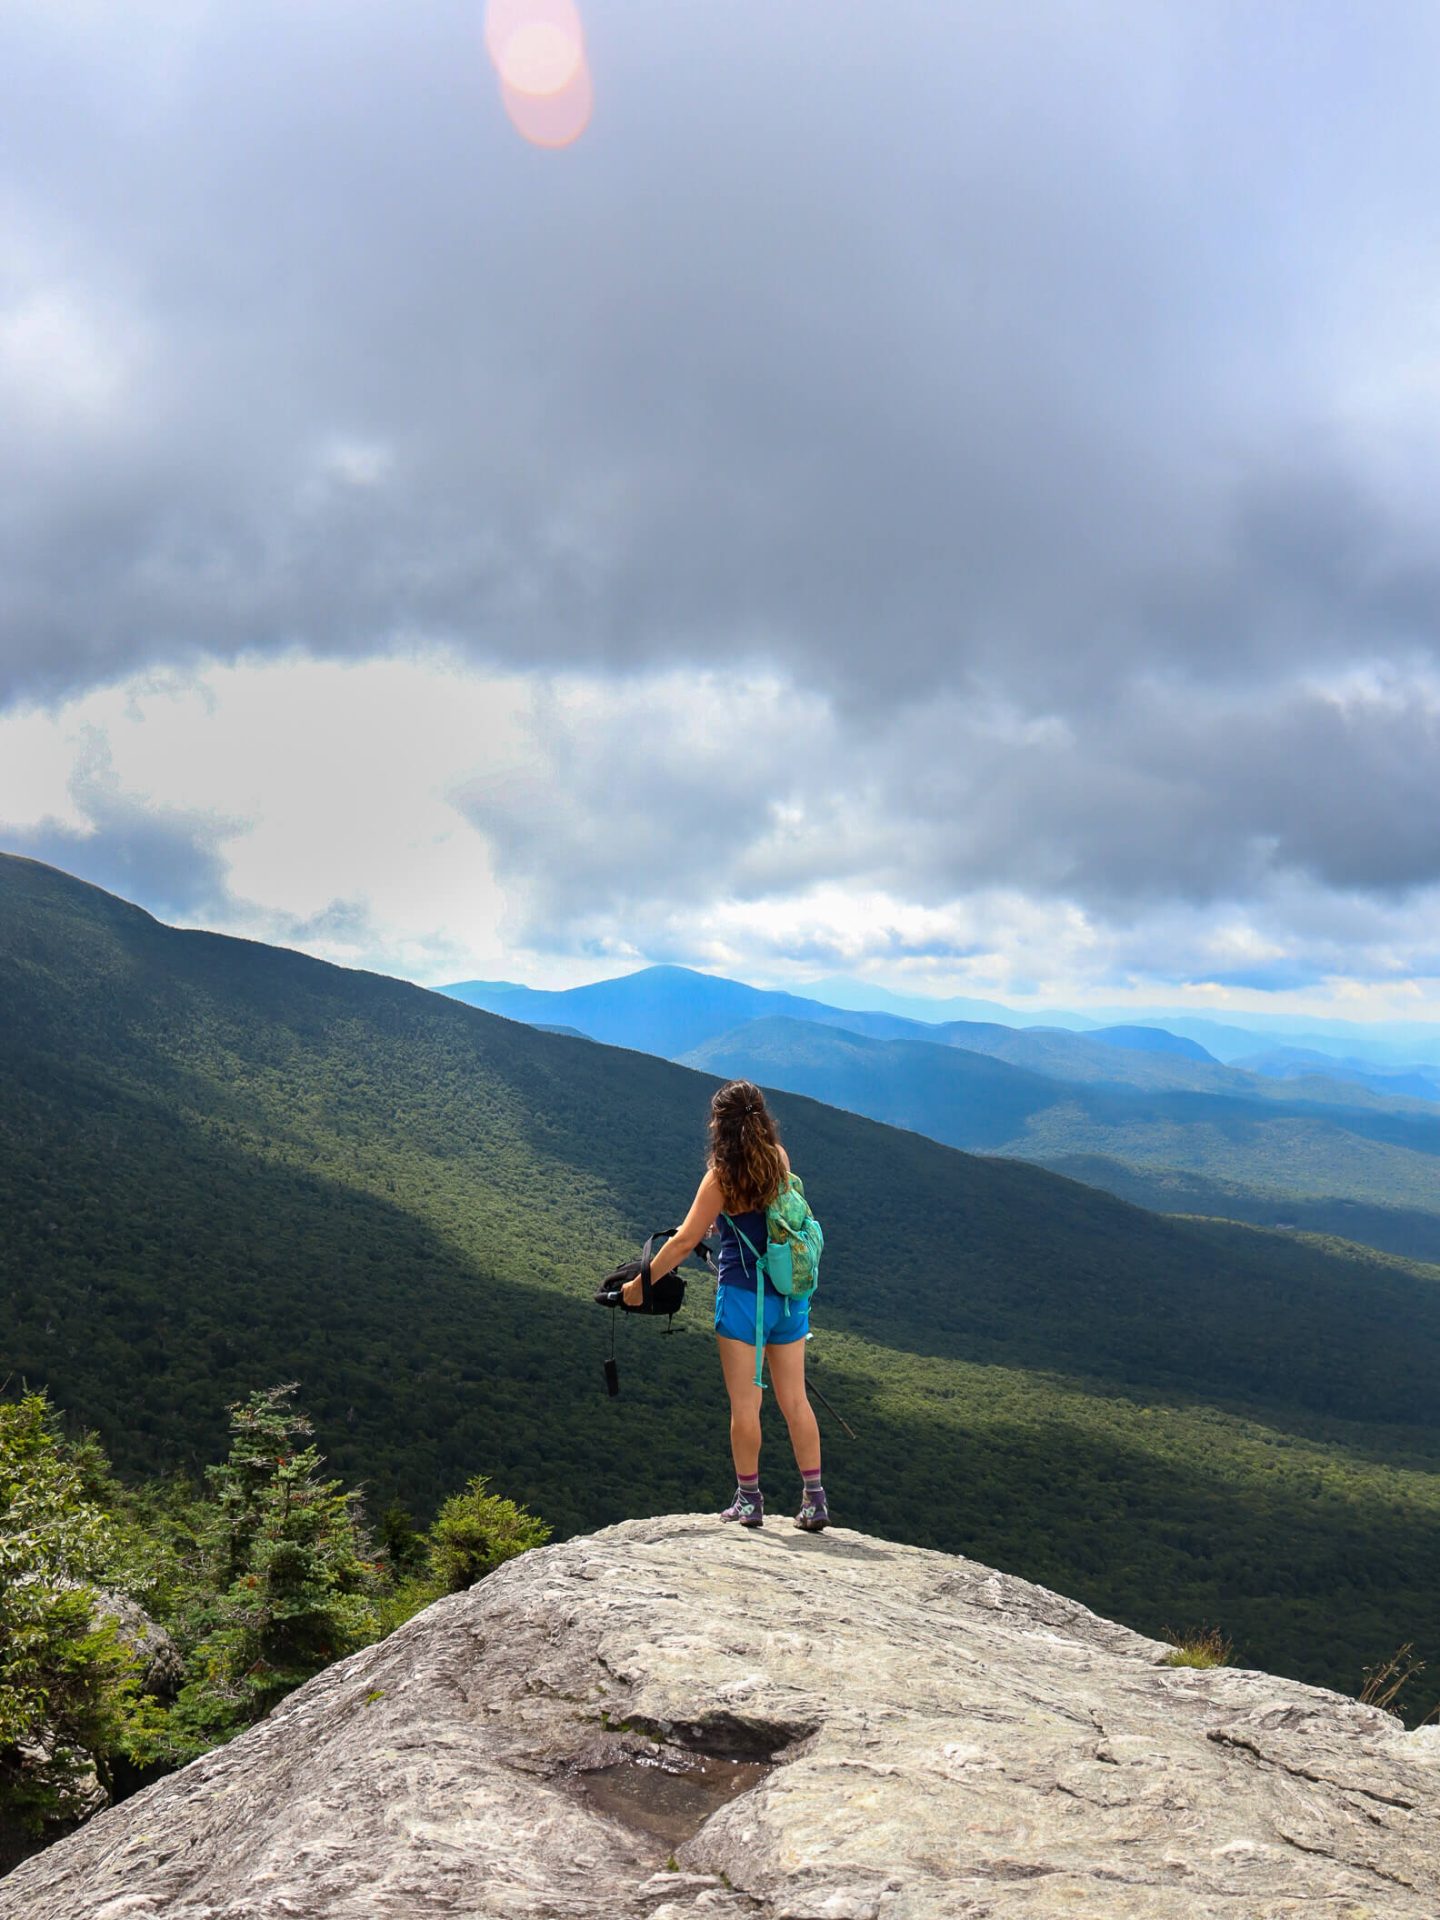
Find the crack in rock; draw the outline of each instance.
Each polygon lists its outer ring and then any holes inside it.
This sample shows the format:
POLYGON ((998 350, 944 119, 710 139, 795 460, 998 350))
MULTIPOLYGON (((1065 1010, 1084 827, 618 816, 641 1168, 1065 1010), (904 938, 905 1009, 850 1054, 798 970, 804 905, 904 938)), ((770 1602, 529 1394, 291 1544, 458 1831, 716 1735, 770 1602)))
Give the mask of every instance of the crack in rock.
POLYGON ((1209 1740, 1248 1752, 1263 1765, 1275 1766, 1292 1777, 1360 1796, 1375 1802, 1409 1812, 1414 1810, 1416 1802, 1396 1794, 1388 1794, 1350 1782, 1336 1780, 1327 1775, 1293 1764, 1274 1754, 1266 1752, 1253 1740, 1229 1728, 1211 1728, 1206 1735, 1209 1740))

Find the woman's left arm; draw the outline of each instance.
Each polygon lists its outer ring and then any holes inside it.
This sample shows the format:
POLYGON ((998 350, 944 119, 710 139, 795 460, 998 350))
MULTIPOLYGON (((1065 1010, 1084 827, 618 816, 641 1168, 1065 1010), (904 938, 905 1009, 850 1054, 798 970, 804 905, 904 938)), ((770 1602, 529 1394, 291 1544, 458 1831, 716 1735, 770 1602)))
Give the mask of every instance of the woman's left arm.
MULTIPOLYGON (((724 1205, 718 1180, 712 1170, 707 1170, 685 1219, 672 1237, 653 1255, 650 1273, 652 1283, 675 1269, 694 1251, 709 1232, 724 1205)), ((625 1285, 622 1296, 627 1305, 636 1306, 642 1304, 643 1290, 639 1277, 625 1285)))

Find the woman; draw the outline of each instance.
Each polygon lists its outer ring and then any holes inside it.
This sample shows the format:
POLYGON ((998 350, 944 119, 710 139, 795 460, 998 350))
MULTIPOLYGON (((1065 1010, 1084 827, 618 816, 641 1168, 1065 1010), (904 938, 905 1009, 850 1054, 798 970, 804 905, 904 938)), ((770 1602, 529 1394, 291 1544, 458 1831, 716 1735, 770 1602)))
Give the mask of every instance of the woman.
MULTIPOLYGON (((674 1270, 715 1229, 720 1235, 715 1325, 731 1415, 730 1430, 737 1485, 734 1501, 719 1517, 746 1526, 763 1525, 763 1498, 759 1485, 761 1389, 756 1385, 756 1250, 763 1252, 767 1237, 765 1210, 778 1196, 789 1173, 789 1160, 759 1087, 742 1079, 718 1089, 710 1105, 708 1166, 684 1223, 652 1259, 652 1281, 674 1270)), ((764 1356, 769 1360, 771 1384, 787 1425, 803 1487, 796 1525, 808 1531, 821 1531, 830 1521, 822 1483, 819 1430, 805 1389, 804 1362, 810 1301, 785 1300, 766 1277, 763 1314, 764 1356)), ((627 1305, 640 1304, 641 1283, 637 1278, 623 1289, 627 1305)))

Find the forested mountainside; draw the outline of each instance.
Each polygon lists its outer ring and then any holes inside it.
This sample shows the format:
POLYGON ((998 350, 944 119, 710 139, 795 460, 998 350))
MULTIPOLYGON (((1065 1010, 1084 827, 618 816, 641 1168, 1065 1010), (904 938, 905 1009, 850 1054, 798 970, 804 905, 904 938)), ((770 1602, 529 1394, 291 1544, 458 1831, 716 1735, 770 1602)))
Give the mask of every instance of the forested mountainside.
POLYGON ((554 993, 498 982, 460 982, 444 991, 475 1005, 546 1028, 573 1031, 719 1073, 743 1073, 965 1149, 1021 1157, 1149 1207, 1341 1235, 1407 1258, 1440 1261, 1440 1107, 1419 1071, 1404 1083, 1348 1070, 1313 1050, 1280 1074, 1268 1054, 1257 1055, 1260 1071, 1214 1059, 1197 1042, 1153 1027, 1117 1026, 1083 1032, 973 1020, 926 1022, 882 1010, 857 1011, 672 966, 657 967, 554 993))
MULTIPOLYGON (((726 1431, 702 1279, 672 1338, 633 1318, 618 1327, 623 1393, 607 1401, 600 1380, 610 1321, 589 1299, 597 1277, 652 1227, 674 1222, 698 1178, 709 1078, 661 1060, 530 1029, 401 983, 249 942, 165 928, 137 909, 31 861, 0 858, 0 1201, 4 1225, 0 1339, 12 1384, 41 1385, 133 1475, 221 1454, 225 1403, 263 1384, 296 1379, 334 1470, 424 1514, 479 1470, 566 1533, 638 1513, 700 1506, 726 1491, 726 1431)), ((854 1441, 824 1413, 834 1499, 856 1525, 1007 1566, 1150 1630, 1215 1620, 1246 1658, 1353 1690, 1361 1667, 1407 1640, 1440 1654, 1440 1409, 1440 1274, 1342 1245, 1156 1216, 1022 1163, 981 1158, 791 1095, 777 1109, 829 1236, 812 1358, 854 1441)), ((767 1477, 789 1480, 778 1433, 767 1446, 767 1477)))
POLYGON ((767 1017, 687 1053, 686 1063, 717 1074, 743 1074, 972 1151, 1013 1155, 1091 1182, 1150 1206, 1340 1233, 1404 1256, 1440 1261, 1440 1109, 1418 1102, 1386 1102, 1361 1089, 1355 1107, 1306 1098, 1303 1088, 1266 1081, 1266 1097, 1063 1079, 1027 1069, 987 1051, 866 1036, 809 1021, 767 1017))
POLYGON ((1325 1055, 1309 1052, 1303 1065, 1281 1075, 1257 1035, 1239 1035, 1258 1049, 1259 1070, 1233 1060, 1223 1063, 1196 1041, 1158 1026, 1114 1025, 1077 1032, 1061 1026, 1020 1025, 980 1019, 923 1020, 880 1009, 860 1010, 669 965, 656 965, 621 976, 563 990, 538 990, 507 982, 461 981, 441 990, 471 1005, 552 1030, 562 1027, 613 1044, 683 1061, 754 1022, 780 1020, 835 1027, 873 1039, 907 1041, 989 1055, 1056 1081, 1105 1087, 1218 1094, 1235 1099, 1415 1114, 1437 1122, 1435 1091, 1418 1073, 1404 1086, 1343 1069, 1329 1075, 1325 1055))

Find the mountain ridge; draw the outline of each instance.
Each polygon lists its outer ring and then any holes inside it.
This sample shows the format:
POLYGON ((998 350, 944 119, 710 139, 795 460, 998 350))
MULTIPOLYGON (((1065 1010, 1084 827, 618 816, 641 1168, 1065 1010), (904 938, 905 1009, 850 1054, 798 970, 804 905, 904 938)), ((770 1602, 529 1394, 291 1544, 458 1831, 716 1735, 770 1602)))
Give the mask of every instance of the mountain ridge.
POLYGON ((1440 1022, 1363 1022, 1253 1011, 1229 1021, 1174 1008, 1097 1007, 1084 1014, 1061 1008, 1023 1013, 998 1002, 957 997, 938 999, 903 995, 842 980, 813 982, 795 991, 761 988, 693 968, 667 964, 646 966, 570 989, 535 989, 516 982, 463 981, 437 985, 436 990, 485 1006, 487 994, 538 995, 538 1005, 551 1005, 571 994, 604 994, 608 988, 630 993, 647 975, 665 975, 700 983, 713 983, 827 1008, 833 1013, 873 1012, 908 1027, 939 1027, 958 1024, 995 1025, 1020 1034, 1040 1029, 1086 1037, 1128 1029, 1158 1032, 1199 1045, 1222 1065, 1234 1065, 1244 1057, 1305 1039, 1316 1058, 1407 1071, 1427 1063, 1440 1067, 1440 1022))
MULTIPOLYGON (((927 1023, 884 1011, 849 1009, 668 964, 578 987, 552 990, 474 981, 436 989, 472 1005, 538 1026, 567 1025, 610 1044, 680 1060, 756 1018, 802 1019, 875 1038, 899 1039, 985 1052, 1061 1079, 1220 1092, 1266 1101, 1290 1099, 1271 1076, 1220 1061, 1197 1041, 1154 1026, 1098 1026, 1079 1032, 1068 1027, 952 1019, 927 1023)), ((1315 1104, 1399 1112, 1431 1110, 1438 1104, 1425 1094, 1382 1090, 1354 1073, 1331 1081, 1321 1074, 1308 1075, 1299 1090, 1315 1104)))
POLYGON ((1325 1233, 1340 1232, 1408 1257, 1440 1260, 1440 1206, 1427 1156, 1440 1136, 1440 1104, 1366 1075, 1258 1074, 1214 1060, 1198 1044, 1153 1028, 1070 1029, 967 1021, 924 1024, 887 1012, 835 1008, 670 966, 550 994, 476 992, 497 1012, 550 1027, 564 1014, 598 1039, 812 1095, 965 1150, 1007 1154, 1080 1177, 1128 1199, 1163 1208, 1183 1186, 1187 1210, 1264 1224, 1288 1220, 1325 1233), (801 1034, 797 1022, 892 1044, 887 1057, 871 1051, 867 1076, 859 1068, 857 1047, 801 1034), (1045 1085, 972 1065, 979 1054, 1042 1078, 1045 1085), (942 1063, 918 1047, 972 1057, 972 1064, 942 1063), (778 1047, 776 1021, 788 1021, 789 1049, 778 1047))
MULTIPOLYGON (((636 1496, 672 1509, 724 1470, 727 1434, 702 1286, 668 1340, 652 1322, 619 1325, 621 1397, 605 1399, 600 1371, 611 1324, 589 1301, 596 1278, 684 1206, 699 1174, 711 1079, 646 1055, 536 1032, 405 984, 273 948, 174 929, 48 869, 0 859, 0 990, 15 1016, 0 1032, 0 1337, 10 1366, 100 1436, 126 1474, 197 1464, 222 1452, 223 1403, 274 1380, 298 1380, 334 1472, 427 1512, 479 1470, 566 1534, 613 1521, 636 1496)), ((1227 1628, 1264 1663, 1343 1683, 1406 1637, 1440 1648, 1440 1435, 1432 1384, 1440 1359, 1440 1291, 1430 1270, 1270 1234, 1160 1218, 1016 1161, 981 1159, 782 1093, 776 1107, 829 1237, 811 1361, 857 1440, 823 1418, 846 1516, 864 1525, 884 1513, 921 1545, 972 1550, 1138 1623, 1215 1616, 1222 1582, 1227 1628), (1263 1541, 1286 1538, 1291 1586, 1269 1585, 1263 1541)))

